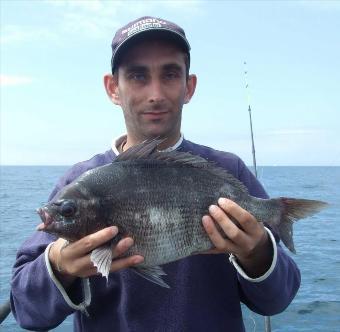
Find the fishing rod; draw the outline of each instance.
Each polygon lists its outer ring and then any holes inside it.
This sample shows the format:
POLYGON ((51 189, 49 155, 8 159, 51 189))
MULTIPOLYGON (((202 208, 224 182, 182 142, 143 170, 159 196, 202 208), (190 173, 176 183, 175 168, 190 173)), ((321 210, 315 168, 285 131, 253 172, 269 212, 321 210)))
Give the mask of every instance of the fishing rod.
POLYGON ((248 73, 247 68, 247 64, 248 63, 244 62, 245 68, 244 75, 245 73, 245 80, 246 86, 245 84, 247 99, 248 109, 250 125, 252 149, 253 162, 254 172, 257 179, 257 172, 256 157, 255 148, 253 131, 252 120, 251 112, 250 99, 249 86, 247 76, 248 73))
MULTIPOLYGON (((245 80, 246 86, 245 84, 246 91, 248 108, 250 125, 251 136, 252 150, 253 162, 253 166, 256 179, 257 177, 257 171, 256 158, 255 147, 253 131, 252 120, 251 112, 250 99, 249 86, 247 76, 248 73, 246 60, 244 63, 245 68, 244 72, 245 76, 245 80)), ((265 332, 271 332, 271 323, 270 316, 264 316, 264 318, 265 332)))

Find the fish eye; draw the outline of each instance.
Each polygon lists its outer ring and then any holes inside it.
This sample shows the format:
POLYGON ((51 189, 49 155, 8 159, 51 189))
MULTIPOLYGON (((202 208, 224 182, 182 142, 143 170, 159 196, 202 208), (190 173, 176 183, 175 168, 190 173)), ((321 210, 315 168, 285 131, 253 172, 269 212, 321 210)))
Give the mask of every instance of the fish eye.
POLYGON ((76 207, 74 203, 69 201, 66 201, 61 204, 60 213, 65 217, 70 217, 74 215, 76 211, 76 207))

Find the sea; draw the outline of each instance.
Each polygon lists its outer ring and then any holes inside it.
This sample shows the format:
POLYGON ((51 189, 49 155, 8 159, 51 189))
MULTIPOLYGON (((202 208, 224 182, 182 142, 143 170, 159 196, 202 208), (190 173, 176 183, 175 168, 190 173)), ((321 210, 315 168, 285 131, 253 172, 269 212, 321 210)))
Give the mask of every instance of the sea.
MULTIPOLYGON (((329 208, 312 217, 297 222, 294 227, 294 238, 297 254, 291 254, 301 270, 302 280, 300 289, 294 300, 283 313, 270 317, 271 331, 279 332, 307 332, 311 331, 340 332, 340 167, 258 167, 258 177, 271 197, 284 196, 323 200, 329 203, 329 208)), ((17 250, 26 238, 32 234, 40 220, 34 210, 46 201, 48 196, 58 179, 67 170, 67 166, 1 166, 0 173, 0 305, 9 298, 11 273, 17 250)), ((256 314, 243 306, 244 321, 247 332, 254 332, 265 331, 264 317, 256 314)), ((11 313, 0 326, 0 331, 25 331, 18 326, 11 313)), ((51 331, 72 331, 72 317, 68 317, 58 328, 51 331)))

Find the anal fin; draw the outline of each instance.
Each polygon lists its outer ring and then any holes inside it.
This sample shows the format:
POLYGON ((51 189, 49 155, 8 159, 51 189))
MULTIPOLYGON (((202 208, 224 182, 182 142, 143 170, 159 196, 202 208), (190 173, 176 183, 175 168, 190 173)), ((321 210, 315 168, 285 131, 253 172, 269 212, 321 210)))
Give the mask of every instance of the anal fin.
POLYGON ((160 266, 155 266, 153 267, 135 267, 131 268, 135 273, 144 278, 162 287, 166 288, 170 288, 170 287, 161 277, 166 275, 166 274, 160 266))

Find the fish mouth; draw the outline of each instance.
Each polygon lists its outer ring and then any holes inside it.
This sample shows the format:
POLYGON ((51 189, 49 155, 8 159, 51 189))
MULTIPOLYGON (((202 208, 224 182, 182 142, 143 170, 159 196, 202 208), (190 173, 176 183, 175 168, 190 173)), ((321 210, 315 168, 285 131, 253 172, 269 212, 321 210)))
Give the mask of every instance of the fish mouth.
POLYGON ((37 226, 37 230, 43 230, 47 228, 47 227, 53 223, 53 219, 49 214, 45 208, 40 208, 36 210, 36 211, 40 217, 42 222, 42 223, 37 226))

